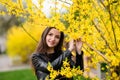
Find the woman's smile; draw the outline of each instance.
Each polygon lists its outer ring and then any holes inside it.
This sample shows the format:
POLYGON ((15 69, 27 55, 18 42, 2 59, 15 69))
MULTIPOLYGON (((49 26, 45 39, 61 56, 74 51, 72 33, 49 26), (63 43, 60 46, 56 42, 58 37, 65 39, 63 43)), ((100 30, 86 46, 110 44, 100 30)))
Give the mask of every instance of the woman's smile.
POLYGON ((54 45, 55 43, 55 41, 49 41, 51 40, 47 41, 50 43, 48 44, 54 45))

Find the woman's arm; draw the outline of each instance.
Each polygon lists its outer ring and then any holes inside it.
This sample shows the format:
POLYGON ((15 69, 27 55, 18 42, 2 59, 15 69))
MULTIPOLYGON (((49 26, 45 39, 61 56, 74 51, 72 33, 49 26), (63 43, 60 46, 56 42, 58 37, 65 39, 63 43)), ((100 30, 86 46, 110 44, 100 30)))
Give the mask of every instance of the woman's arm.
POLYGON ((77 67, 80 66, 80 70, 84 70, 84 62, 83 55, 83 51, 81 51, 81 54, 78 54, 78 52, 76 52, 76 62, 75 66, 77 67))
POLYGON ((83 70, 84 68, 84 64, 83 55, 83 51, 81 50, 82 48, 83 43, 80 37, 79 39, 75 40, 75 44, 76 56, 76 66, 75 64, 76 67, 80 66, 80 69, 83 70))
POLYGON ((71 58, 71 53, 74 48, 74 40, 71 40, 69 43, 69 45, 68 50, 67 50, 61 54, 58 58, 53 61, 52 63, 54 70, 56 68, 61 67, 62 63, 65 59, 65 58, 69 58, 67 59, 71 58))
MULTIPOLYGON (((48 63, 43 60, 41 60, 43 59, 39 57, 38 54, 33 54, 31 58, 32 59, 32 63, 35 69, 38 70, 39 70, 43 72, 49 73, 48 68, 47 70, 48 63)), ((59 57, 57 57, 53 62, 52 60, 51 64, 54 69, 56 69, 61 66, 63 61, 66 59, 64 58, 69 58, 71 55, 71 51, 69 50, 64 51, 59 57)))
POLYGON ((69 50, 65 50, 67 51, 61 52, 63 53, 52 62, 51 63, 54 69, 57 69, 59 66, 60 68, 63 62, 66 58, 70 58, 71 56, 71 51, 69 50))
POLYGON ((48 63, 43 60, 41 60, 43 59, 39 57, 38 54, 33 54, 31 57, 31 59, 33 66, 35 69, 35 70, 39 70, 46 73, 49 73, 49 70, 48 72, 47 67, 48 63))
POLYGON ((69 59, 71 67, 76 66, 74 67, 78 67, 79 66, 81 70, 84 70, 84 64, 83 51, 82 51, 80 55, 76 50, 76 56, 72 56, 71 59, 69 59))

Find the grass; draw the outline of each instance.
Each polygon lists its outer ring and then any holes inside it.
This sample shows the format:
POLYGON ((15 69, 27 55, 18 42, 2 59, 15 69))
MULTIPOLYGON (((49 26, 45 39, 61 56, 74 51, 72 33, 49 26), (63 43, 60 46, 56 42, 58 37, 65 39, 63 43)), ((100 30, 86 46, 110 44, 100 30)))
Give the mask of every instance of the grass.
POLYGON ((10 71, 4 72, 0 72, 0 80, 37 80, 36 77, 31 69, 24 69, 20 70, 10 71))

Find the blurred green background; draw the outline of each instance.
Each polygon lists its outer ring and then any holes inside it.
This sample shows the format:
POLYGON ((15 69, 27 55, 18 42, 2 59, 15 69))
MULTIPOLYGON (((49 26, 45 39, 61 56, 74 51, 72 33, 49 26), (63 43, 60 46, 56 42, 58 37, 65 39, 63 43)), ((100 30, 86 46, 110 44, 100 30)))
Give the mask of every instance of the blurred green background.
POLYGON ((3 72, 0 72, 0 80, 36 80, 36 79, 35 75, 34 75, 32 70, 30 69, 22 69, 20 70, 16 70, 3 72))

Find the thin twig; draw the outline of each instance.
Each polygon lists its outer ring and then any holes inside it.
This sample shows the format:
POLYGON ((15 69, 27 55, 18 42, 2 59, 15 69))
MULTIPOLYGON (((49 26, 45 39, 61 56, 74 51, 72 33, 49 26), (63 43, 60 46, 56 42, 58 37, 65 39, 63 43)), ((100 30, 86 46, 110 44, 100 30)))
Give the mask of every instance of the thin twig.
POLYGON ((65 3, 69 5, 71 5, 71 4, 65 1, 59 0, 60 1, 65 3))
POLYGON ((105 55, 104 55, 99 51, 94 48, 89 44, 86 42, 84 42, 89 48, 93 50, 101 56, 109 63, 111 62, 105 57, 105 55))
MULTIPOLYGON (((101 15, 97 15, 99 16, 101 21, 103 24, 111 40, 112 42, 112 38, 109 31, 108 30, 104 21, 100 16, 101 15)), ((100 13, 95 7, 96 12, 99 14, 100 13)), ((94 4, 94 1, 93 2, 94 4)))
MULTIPOLYGON (((111 16, 119 28, 120 28, 120 25, 119 25, 117 20, 116 20, 114 16, 111 16)), ((105 9, 109 11, 108 7, 104 5, 104 3, 100 0, 101 4, 103 5, 105 9)), ((110 4, 109 5, 110 7, 110 4)))
POLYGON ((107 46, 111 51, 114 55, 114 52, 111 48, 109 44, 105 38, 101 33, 100 29, 98 29, 97 25, 93 22, 95 21, 92 21, 95 26, 96 30, 100 33, 100 35, 105 42, 107 46))
POLYGON ((109 4, 108 9, 108 10, 110 17, 111 24, 114 37, 115 44, 116 50, 118 50, 117 41, 114 28, 113 25, 112 16, 111 18, 112 15, 110 7, 110 4, 108 0, 108 6, 109 4))
POLYGON ((22 24, 21 27, 28 35, 29 36, 37 43, 39 42, 26 30, 23 26, 22 24))

